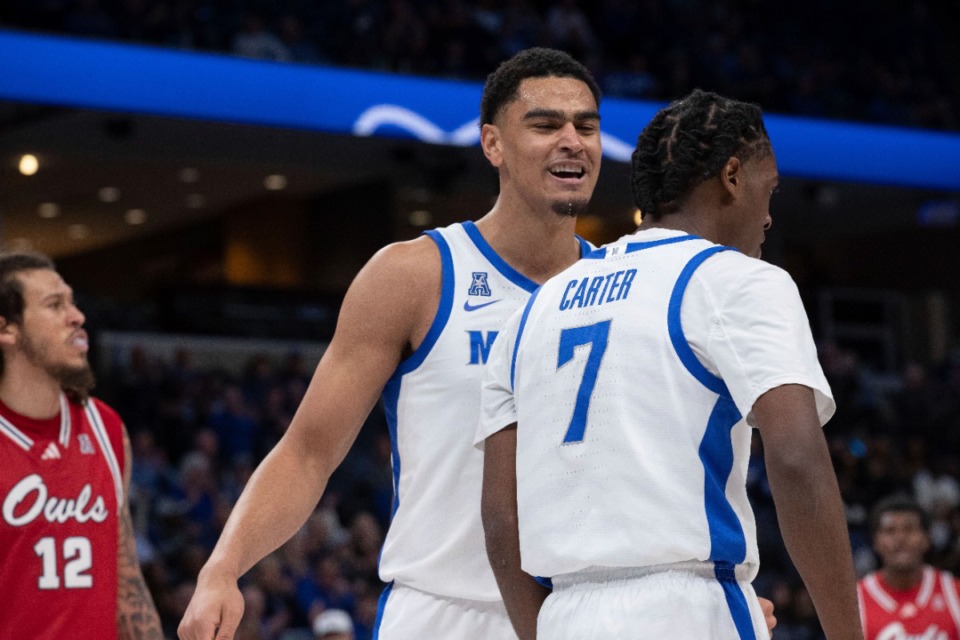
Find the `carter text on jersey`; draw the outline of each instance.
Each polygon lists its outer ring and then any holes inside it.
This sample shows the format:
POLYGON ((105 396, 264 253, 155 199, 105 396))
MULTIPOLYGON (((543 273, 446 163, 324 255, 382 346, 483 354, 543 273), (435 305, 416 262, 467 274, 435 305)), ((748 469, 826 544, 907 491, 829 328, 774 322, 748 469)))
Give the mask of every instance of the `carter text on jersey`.
POLYGON ((618 271, 604 276, 599 276, 580 278, 568 281, 558 308, 562 311, 574 308, 582 308, 606 303, 624 299, 629 295, 631 285, 637 273, 636 268, 618 271))

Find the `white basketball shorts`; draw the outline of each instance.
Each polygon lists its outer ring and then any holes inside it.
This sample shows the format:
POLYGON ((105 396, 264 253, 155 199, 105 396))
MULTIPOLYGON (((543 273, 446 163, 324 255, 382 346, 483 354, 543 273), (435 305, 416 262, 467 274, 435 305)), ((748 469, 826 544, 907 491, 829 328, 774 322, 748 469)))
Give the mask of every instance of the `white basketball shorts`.
POLYGON ((510 623, 503 601, 489 602, 443 597, 394 583, 386 588, 380 599, 373 640, 519 640, 510 623))
POLYGON ((769 636, 763 614, 752 586, 748 582, 718 579, 686 572, 666 571, 634 578, 575 582, 562 585, 555 580, 553 593, 546 600, 538 618, 538 638, 545 640, 767 640, 769 636))

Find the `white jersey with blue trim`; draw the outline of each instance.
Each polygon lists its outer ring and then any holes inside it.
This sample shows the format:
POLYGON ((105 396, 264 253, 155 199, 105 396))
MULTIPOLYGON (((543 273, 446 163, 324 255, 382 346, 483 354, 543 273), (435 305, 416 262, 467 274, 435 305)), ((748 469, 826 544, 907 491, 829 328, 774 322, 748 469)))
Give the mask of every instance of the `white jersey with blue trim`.
MULTIPOLYGON (((380 576, 386 582, 396 581, 419 590, 443 596, 485 601, 501 600, 486 554, 480 515, 482 454, 471 445, 478 422, 482 373, 491 348, 503 322, 524 305, 538 285, 509 266, 491 248, 471 221, 427 232, 441 251, 442 285, 439 309, 424 341, 410 357, 402 362, 386 386, 383 397, 393 446, 394 500, 393 514, 380 559, 380 576)), ((581 239, 583 254, 592 248, 581 239)))
POLYGON ((813 388, 822 425, 835 409, 795 284, 784 270, 693 236, 670 230, 657 229, 638 232, 593 253, 546 283, 505 325, 490 357, 482 390, 483 409, 476 443, 517 421, 518 509, 523 570, 533 575, 551 577, 615 567, 643 567, 711 561, 743 579, 753 579, 758 567, 755 523, 744 487, 750 448, 753 403, 766 391, 787 383, 813 388))

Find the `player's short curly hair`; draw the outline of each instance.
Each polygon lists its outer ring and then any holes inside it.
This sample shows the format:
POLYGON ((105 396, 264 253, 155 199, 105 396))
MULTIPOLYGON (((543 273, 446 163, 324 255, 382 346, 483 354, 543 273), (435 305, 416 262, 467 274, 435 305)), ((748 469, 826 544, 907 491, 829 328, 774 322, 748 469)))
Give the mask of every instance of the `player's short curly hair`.
POLYGON ((879 529, 882 517, 888 513, 912 513, 916 515, 920 524, 924 531, 929 531, 929 517, 917 501, 907 493, 897 493, 886 497, 877 502, 871 510, 869 524, 871 533, 875 535, 879 529))
POLYGON ((723 97, 717 94, 696 89, 685 98, 675 101, 657 113, 641 133, 632 157, 632 188, 635 203, 644 216, 650 216, 654 219, 676 212, 695 187, 719 173, 732 156, 744 161, 773 153, 759 106, 723 97))
POLYGON ((600 89, 589 70, 564 51, 536 47, 523 50, 500 64, 497 69, 488 75, 485 84, 480 109, 480 124, 491 124, 504 107, 516 99, 518 87, 524 79, 547 77, 568 77, 583 81, 589 88, 598 106, 600 102, 600 89))

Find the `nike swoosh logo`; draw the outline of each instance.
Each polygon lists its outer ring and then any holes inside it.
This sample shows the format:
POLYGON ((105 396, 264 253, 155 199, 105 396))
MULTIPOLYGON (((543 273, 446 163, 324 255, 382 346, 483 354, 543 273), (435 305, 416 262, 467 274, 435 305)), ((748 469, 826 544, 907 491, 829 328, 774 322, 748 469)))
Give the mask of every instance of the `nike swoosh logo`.
POLYGON ((471 305, 469 300, 465 301, 464 305, 463 307, 465 311, 470 312, 478 310, 488 306, 492 305, 501 301, 501 299, 475 305, 471 305))

